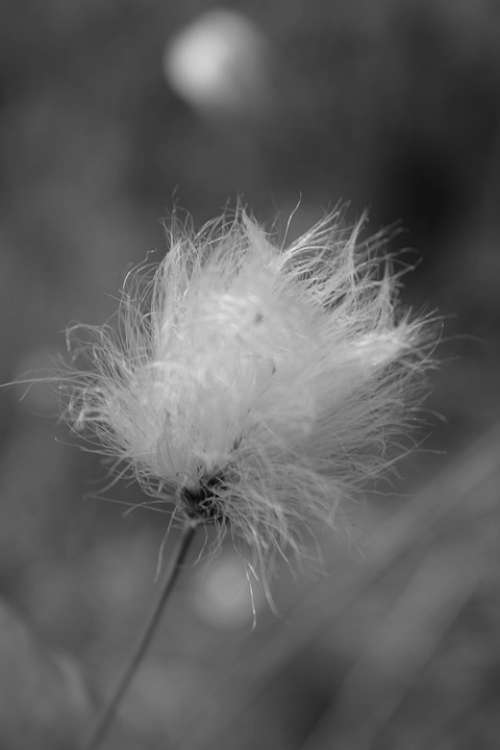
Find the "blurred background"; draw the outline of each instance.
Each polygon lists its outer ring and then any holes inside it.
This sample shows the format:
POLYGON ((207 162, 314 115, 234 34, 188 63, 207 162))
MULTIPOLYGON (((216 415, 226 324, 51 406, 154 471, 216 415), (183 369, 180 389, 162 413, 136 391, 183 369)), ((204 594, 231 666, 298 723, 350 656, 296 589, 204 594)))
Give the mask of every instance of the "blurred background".
MULTIPOLYGON (((371 232, 397 224, 391 243, 417 269, 405 277, 403 301, 418 311, 437 311, 445 320, 437 370, 430 378, 426 425, 417 437, 422 446, 404 461, 391 485, 367 491, 366 501, 345 509, 336 534, 318 534, 325 561, 292 574, 284 567, 273 583, 277 614, 270 611, 257 582, 253 582, 254 617, 244 560, 228 546, 214 559, 189 565, 107 746, 119 748, 256 748, 324 750, 331 748, 494 748, 500 732, 500 563, 498 550, 500 466, 500 347, 500 5, 492 0, 349 0, 280 0, 216 4, 205 2, 30 0, 4 8, 0 37, 0 292, 1 383, 48 371, 65 346, 64 331, 69 322, 101 323, 112 314, 125 272, 152 250, 159 260, 167 246, 162 222, 176 206, 191 212, 198 227, 240 196, 259 220, 282 236, 291 213, 290 240, 342 200, 352 221, 368 208, 371 232)), ((106 468, 97 456, 81 451, 57 419, 58 401, 55 388, 42 385, 0 389, 0 621, 0 747, 77 748, 90 714, 113 683, 154 596, 157 553, 166 529, 166 517, 139 512, 124 517, 121 506, 92 498, 106 482, 106 468)), ((136 488, 115 486, 110 496, 124 501, 137 499, 136 488)))

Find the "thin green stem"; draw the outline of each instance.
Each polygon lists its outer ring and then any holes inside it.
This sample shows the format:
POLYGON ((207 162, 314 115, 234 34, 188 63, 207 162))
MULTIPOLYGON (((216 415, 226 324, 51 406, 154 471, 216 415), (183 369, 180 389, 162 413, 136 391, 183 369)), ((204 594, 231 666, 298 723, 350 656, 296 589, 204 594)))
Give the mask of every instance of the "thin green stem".
POLYGON ((164 578, 159 597, 153 608, 149 618, 133 652, 131 658, 119 680, 112 695, 104 707, 85 745, 83 750, 97 750, 107 734, 123 697, 129 685, 140 665, 154 635, 163 613, 165 606, 178 578, 183 563, 185 559, 196 530, 196 524, 188 523, 184 528, 176 550, 172 557, 164 578))

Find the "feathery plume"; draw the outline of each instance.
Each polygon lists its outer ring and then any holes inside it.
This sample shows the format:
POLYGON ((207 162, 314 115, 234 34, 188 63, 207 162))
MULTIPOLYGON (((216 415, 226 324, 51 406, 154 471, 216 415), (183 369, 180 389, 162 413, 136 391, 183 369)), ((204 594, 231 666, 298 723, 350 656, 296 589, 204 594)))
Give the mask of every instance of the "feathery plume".
POLYGON ((133 475, 153 503, 175 503, 176 512, 193 521, 211 523, 248 543, 262 567, 277 553, 300 552, 302 534, 317 522, 331 522, 340 499, 388 465, 388 447, 409 417, 413 390, 412 380, 426 364, 419 351, 422 324, 397 310, 397 283, 387 260, 379 261, 380 238, 360 243, 361 222, 351 229, 343 227, 339 212, 325 219, 285 249, 276 246, 245 211, 239 208, 231 219, 225 216, 196 233, 185 227, 172 227, 169 252, 156 268, 144 266, 128 274, 115 325, 93 328, 93 343, 84 346, 92 369, 72 373, 67 417, 75 429, 89 428, 102 451, 115 459, 123 474, 133 475))

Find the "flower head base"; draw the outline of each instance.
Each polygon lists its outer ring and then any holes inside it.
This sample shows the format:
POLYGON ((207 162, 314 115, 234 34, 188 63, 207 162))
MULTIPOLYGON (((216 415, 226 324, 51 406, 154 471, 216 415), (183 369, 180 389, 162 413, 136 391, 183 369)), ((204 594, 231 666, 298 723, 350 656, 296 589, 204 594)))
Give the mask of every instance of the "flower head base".
POLYGON ((302 533, 315 520, 330 522, 340 497, 387 464, 387 447, 404 420, 409 378, 422 368, 418 352, 421 324, 403 316, 395 319, 395 281, 373 252, 376 242, 358 244, 359 227, 343 229, 336 214, 318 225, 284 250, 273 245, 259 226, 240 209, 230 221, 226 216, 196 234, 183 228, 172 230, 170 251, 153 272, 145 268, 132 272, 126 281, 116 327, 93 328, 95 342, 87 348, 93 368, 73 375, 68 415, 74 428, 90 427, 102 449, 136 477, 146 494, 160 502, 172 501, 185 516, 214 524, 246 540, 261 561, 276 552, 299 548, 302 533))

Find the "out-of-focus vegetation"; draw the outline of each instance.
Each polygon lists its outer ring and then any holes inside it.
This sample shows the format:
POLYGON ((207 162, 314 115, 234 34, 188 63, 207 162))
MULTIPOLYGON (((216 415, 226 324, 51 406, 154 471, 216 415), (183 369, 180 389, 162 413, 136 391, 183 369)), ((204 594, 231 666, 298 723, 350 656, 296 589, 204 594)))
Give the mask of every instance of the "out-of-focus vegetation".
MULTIPOLYGON (((155 247, 160 257, 166 246, 161 220, 176 204, 192 212, 196 225, 216 214, 239 193, 261 221, 283 230, 300 200, 287 234, 293 237, 340 199, 349 200, 353 220, 368 206, 373 231, 400 221, 390 247, 412 249, 403 258, 418 268, 405 277, 404 301, 418 309, 437 310, 446 318, 439 370, 431 377, 430 415, 427 442, 404 466, 391 491, 345 511, 349 523, 318 541, 326 553, 322 575, 307 568, 292 579, 285 567, 273 585, 279 616, 272 615, 255 586, 257 624, 254 631, 244 564, 229 546, 218 559, 188 568, 148 660, 135 682, 109 746, 120 748, 348 748, 496 748, 500 729, 497 707, 500 660, 499 479, 498 469, 500 274, 500 7, 492 0, 449 2, 441 0, 286 1, 224 5, 236 15, 208 17, 217 41, 175 58, 189 27, 199 41, 206 29, 207 3, 31 1, 6 7, 0 29, 0 331, 3 343, 0 376, 3 382, 46 371, 64 346, 64 329, 71 320, 100 323, 111 314, 125 270, 155 247), (233 36, 210 80, 208 62, 233 36)), ((113 682, 153 599, 156 555, 167 526, 163 515, 138 513, 123 517, 119 506, 91 498, 105 482, 106 469, 97 456, 78 451, 63 425, 56 425, 57 392, 48 384, 0 390, 1 437, 0 574, 0 747, 24 747, 19 733, 29 730, 31 747, 77 747, 92 707, 113 682)), ((107 495, 126 502, 136 498, 136 488, 116 485, 107 495)))

